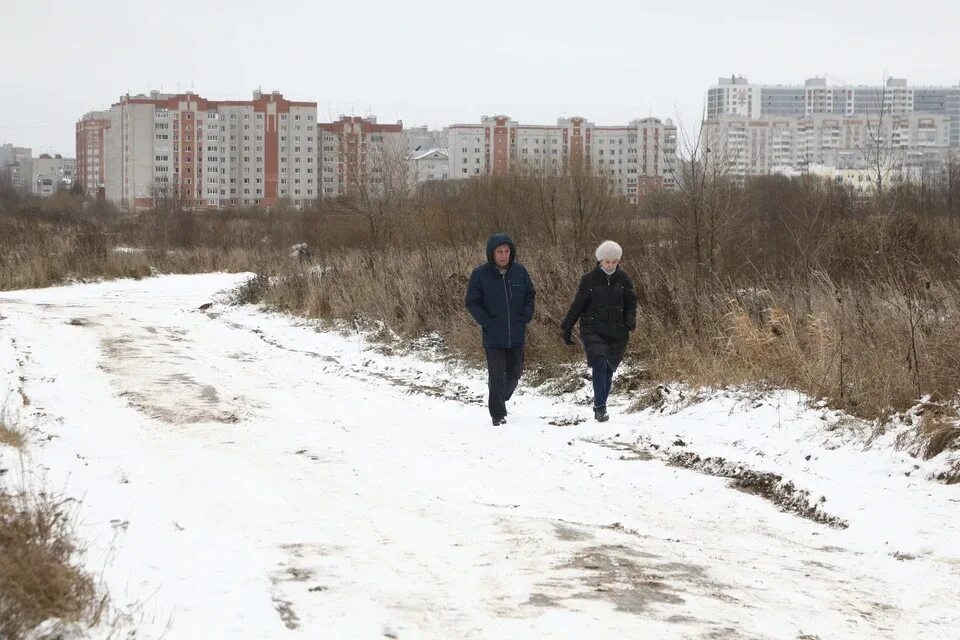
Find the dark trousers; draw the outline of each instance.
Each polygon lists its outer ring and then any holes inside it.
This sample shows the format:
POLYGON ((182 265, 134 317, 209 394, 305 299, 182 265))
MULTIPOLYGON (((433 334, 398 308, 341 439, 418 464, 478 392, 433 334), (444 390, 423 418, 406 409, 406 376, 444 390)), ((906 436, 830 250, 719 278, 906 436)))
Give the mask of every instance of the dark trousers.
POLYGON ((612 380, 614 371, 605 357, 597 357, 593 360, 592 367, 592 373, 594 392, 594 407, 605 407, 612 385, 612 380))
POLYGON ((505 402, 510 399, 517 386, 522 371, 524 355, 524 346, 505 348, 485 347, 488 372, 489 398, 488 403, 489 411, 492 418, 502 418, 506 416, 505 402))

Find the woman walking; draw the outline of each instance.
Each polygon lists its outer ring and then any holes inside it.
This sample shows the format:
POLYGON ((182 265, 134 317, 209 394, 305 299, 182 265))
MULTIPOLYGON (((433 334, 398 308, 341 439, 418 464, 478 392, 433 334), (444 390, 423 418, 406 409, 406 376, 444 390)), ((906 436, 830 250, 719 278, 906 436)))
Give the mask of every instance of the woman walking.
POLYGON ((592 368, 595 419, 600 422, 608 421, 606 406, 612 383, 613 374, 621 362, 629 337, 629 332, 635 330, 637 299, 632 282, 619 265, 622 255, 622 249, 618 243, 609 240, 600 244, 595 253, 598 267, 583 275, 574 299, 561 325, 564 342, 573 346, 572 332, 573 326, 579 320, 580 334, 588 365, 592 368))

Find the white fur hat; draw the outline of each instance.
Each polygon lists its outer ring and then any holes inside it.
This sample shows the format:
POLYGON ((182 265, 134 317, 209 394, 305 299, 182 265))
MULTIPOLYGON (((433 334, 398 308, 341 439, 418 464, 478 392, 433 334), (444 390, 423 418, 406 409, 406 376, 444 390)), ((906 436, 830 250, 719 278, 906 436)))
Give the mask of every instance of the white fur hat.
POLYGON ((621 247, 618 243, 608 240, 600 244, 597 248, 595 254, 597 261, 608 260, 620 260, 623 252, 621 247))

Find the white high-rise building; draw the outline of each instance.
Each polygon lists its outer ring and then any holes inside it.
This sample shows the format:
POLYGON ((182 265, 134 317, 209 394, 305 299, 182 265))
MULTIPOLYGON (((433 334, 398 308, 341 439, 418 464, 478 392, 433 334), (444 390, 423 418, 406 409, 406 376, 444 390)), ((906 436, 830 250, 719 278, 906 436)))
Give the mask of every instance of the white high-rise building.
POLYGON ((911 112, 881 117, 874 115, 853 116, 818 114, 800 117, 787 116, 756 118, 740 115, 719 117, 705 122, 701 131, 701 147, 710 150, 712 163, 729 174, 738 178, 775 173, 791 174, 804 171, 813 166, 855 170, 881 165, 888 171, 902 175, 913 175, 921 168, 937 162, 944 163, 949 159, 949 120, 942 115, 911 112))
POLYGON ((960 148, 960 86, 922 86, 910 85, 903 78, 888 78, 884 85, 829 85, 825 78, 810 78, 802 85, 785 85, 751 84, 745 77, 718 78, 718 83, 708 88, 706 116, 709 121, 725 116, 743 116, 757 119, 810 116, 819 114, 850 117, 882 113, 891 114, 922 113, 944 116, 949 119, 949 145, 960 148))

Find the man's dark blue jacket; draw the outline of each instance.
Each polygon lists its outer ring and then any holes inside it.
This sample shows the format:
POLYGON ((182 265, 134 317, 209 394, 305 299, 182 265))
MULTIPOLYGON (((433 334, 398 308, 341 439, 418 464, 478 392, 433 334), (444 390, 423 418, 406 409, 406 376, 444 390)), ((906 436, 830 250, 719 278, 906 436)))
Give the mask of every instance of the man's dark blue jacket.
POLYGON ((515 261, 517 248, 508 234, 495 234, 488 240, 486 249, 487 263, 477 268, 472 272, 467 289, 465 306, 482 329, 483 347, 505 348, 522 346, 525 341, 525 326, 532 320, 535 302, 535 288, 526 269, 515 261), (510 248, 510 260, 505 274, 501 274, 495 264, 493 254, 496 247, 506 243, 510 248))

